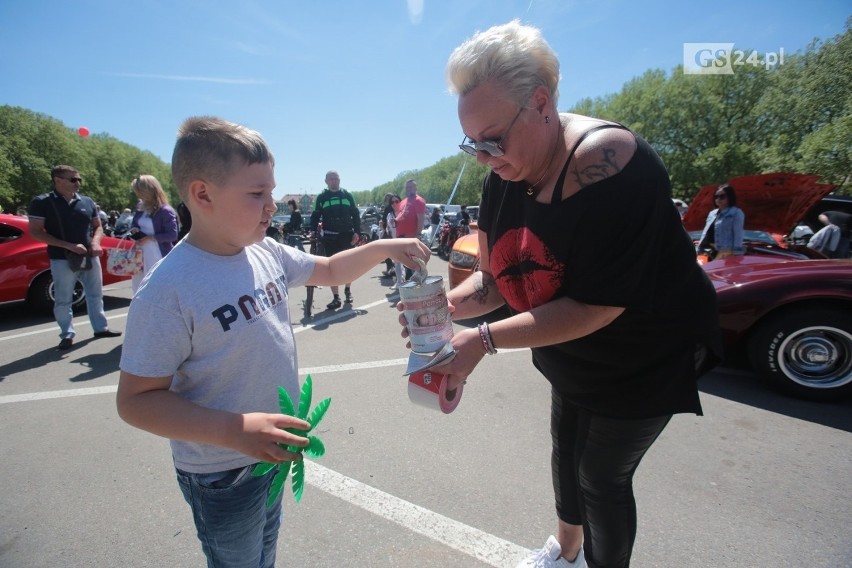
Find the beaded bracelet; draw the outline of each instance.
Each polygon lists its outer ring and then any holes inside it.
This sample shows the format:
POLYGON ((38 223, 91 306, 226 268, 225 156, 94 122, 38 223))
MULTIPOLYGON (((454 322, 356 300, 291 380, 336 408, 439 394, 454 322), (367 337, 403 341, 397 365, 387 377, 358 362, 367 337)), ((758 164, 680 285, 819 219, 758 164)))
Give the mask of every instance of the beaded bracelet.
POLYGON ((483 348, 487 354, 492 355, 497 353, 497 349, 494 347, 489 328, 487 322, 484 322, 478 326, 478 330, 483 348))

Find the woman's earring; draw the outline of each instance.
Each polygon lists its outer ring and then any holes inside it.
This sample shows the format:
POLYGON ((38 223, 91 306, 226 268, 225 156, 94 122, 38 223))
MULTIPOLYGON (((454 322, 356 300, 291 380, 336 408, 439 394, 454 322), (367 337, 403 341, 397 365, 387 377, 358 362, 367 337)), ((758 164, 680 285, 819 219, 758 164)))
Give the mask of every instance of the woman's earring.
POLYGON ((548 124, 550 120, 550 117, 549 116, 545 116, 545 123, 548 124))

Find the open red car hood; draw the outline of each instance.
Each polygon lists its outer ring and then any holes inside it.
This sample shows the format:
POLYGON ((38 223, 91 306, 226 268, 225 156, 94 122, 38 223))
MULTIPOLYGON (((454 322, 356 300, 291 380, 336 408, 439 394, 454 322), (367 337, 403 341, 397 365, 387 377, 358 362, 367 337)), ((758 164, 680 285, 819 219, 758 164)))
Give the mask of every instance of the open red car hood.
MULTIPOLYGON (((789 233, 795 226, 818 201, 833 190, 835 186, 831 184, 818 183, 819 176, 813 175, 789 173, 766 174, 742 176, 731 178, 727 183, 735 188, 738 206, 745 212, 745 229, 758 230, 784 235, 789 233)), ((702 187, 689 206, 682 220, 687 231, 699 231, 703 229, 708 213, 715 208, 713 195, 719 184, 702 187)))

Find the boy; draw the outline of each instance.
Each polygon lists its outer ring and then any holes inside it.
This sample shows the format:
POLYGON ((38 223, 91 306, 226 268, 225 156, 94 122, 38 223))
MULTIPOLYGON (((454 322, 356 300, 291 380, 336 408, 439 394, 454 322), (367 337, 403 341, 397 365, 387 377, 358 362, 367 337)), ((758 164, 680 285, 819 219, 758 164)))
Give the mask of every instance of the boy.
POLYGON ((282 428, 308 429, 304 421, 277 413, 276 386, 283 385, 295 401, 299 394, 295 345, 288 310, 288 288, 300 285, 330 285, 352 281, 388 256, 415 267, 415 258, 427 260, 430 252, 416 240, 382 240, 326 258, 313 256, 264 238, 276 208, 272 193, 275 186, 273 157, 260 134, 247 128, 213 117, 189 118, 180 128, 172 160, 172 175, 193 220, 188 236, 147 276, 130 306, 116 403, 120 417, 136 427, 170 439, 179 485, 193 512, 198 535, 209 566, 274 566, 282 500, 267 509, 265 504, 272 475, 254 478, 250 472, 257 461, 279 462, 300 459, 300 455, 285 451, 278 444, 307 446, 307 439, 284 432, 282 428))

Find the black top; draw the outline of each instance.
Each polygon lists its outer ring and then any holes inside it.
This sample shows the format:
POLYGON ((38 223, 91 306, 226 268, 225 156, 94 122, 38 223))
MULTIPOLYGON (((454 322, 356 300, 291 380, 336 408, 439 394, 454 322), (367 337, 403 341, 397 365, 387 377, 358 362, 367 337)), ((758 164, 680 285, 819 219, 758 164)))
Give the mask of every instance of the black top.
POLYGON ((317 230, 318 222, 322 221, 324 235, 351 235, 360 232, 360 215, 353 197, 348 191, 341 188, 337 191, 325 190, 317 197, 315 208, 311 217, 311 226, 313 231, 317 230))
POLYGON ((303 222, 301 213, 297 209, 291 212, 289 221, 285 224, 284 228, 285 232, 295 234, 302 232, 302 226, 303 222))
POLYGON ((681 412, 702 413, 696 386, 695 351, 702 344, 710 348, 713 363, 722 355, 715 290, 695 259, 694 247, 672 202, 670 180, 661 159, 643 139, 634 135, 638 145, 632 158, 619 173, 588 186, 568 198, 548 204, 538 203, 526 194, 528 184, 504 181, 492 172, 485 179, 479 219, 479 228, 487 233, 491 269, 500 292, 513 312, 522 312, 565 296, 586 304, 625 307, 625 311, 611 324, 589 335, 575 340, 532 350, 534 364, 562 395, 581 407, 603 415, 627 418, 651 417, 681 412))
POLYGON ((181 240, 190 231, 192 222, 191 218, 191 214, 185 203, 180 202, 175 209, 178 216, 179 224, 180 225, 177 240, 181 240))
MULTIPOLYGON (((94 201, 89 197, 78 193, 70 202, 54 191, 33 198, 28 210, 28 216, 37 219, 44 219, 44 226, 47 233, 57 238, 76 244, 82 244, 88 247, 91 241, 91 224, 93 219, 98 218, 98 212, 94 201)), ((65 259, 65 249, 48 245, 47 252, 50 259, 65 259)))

